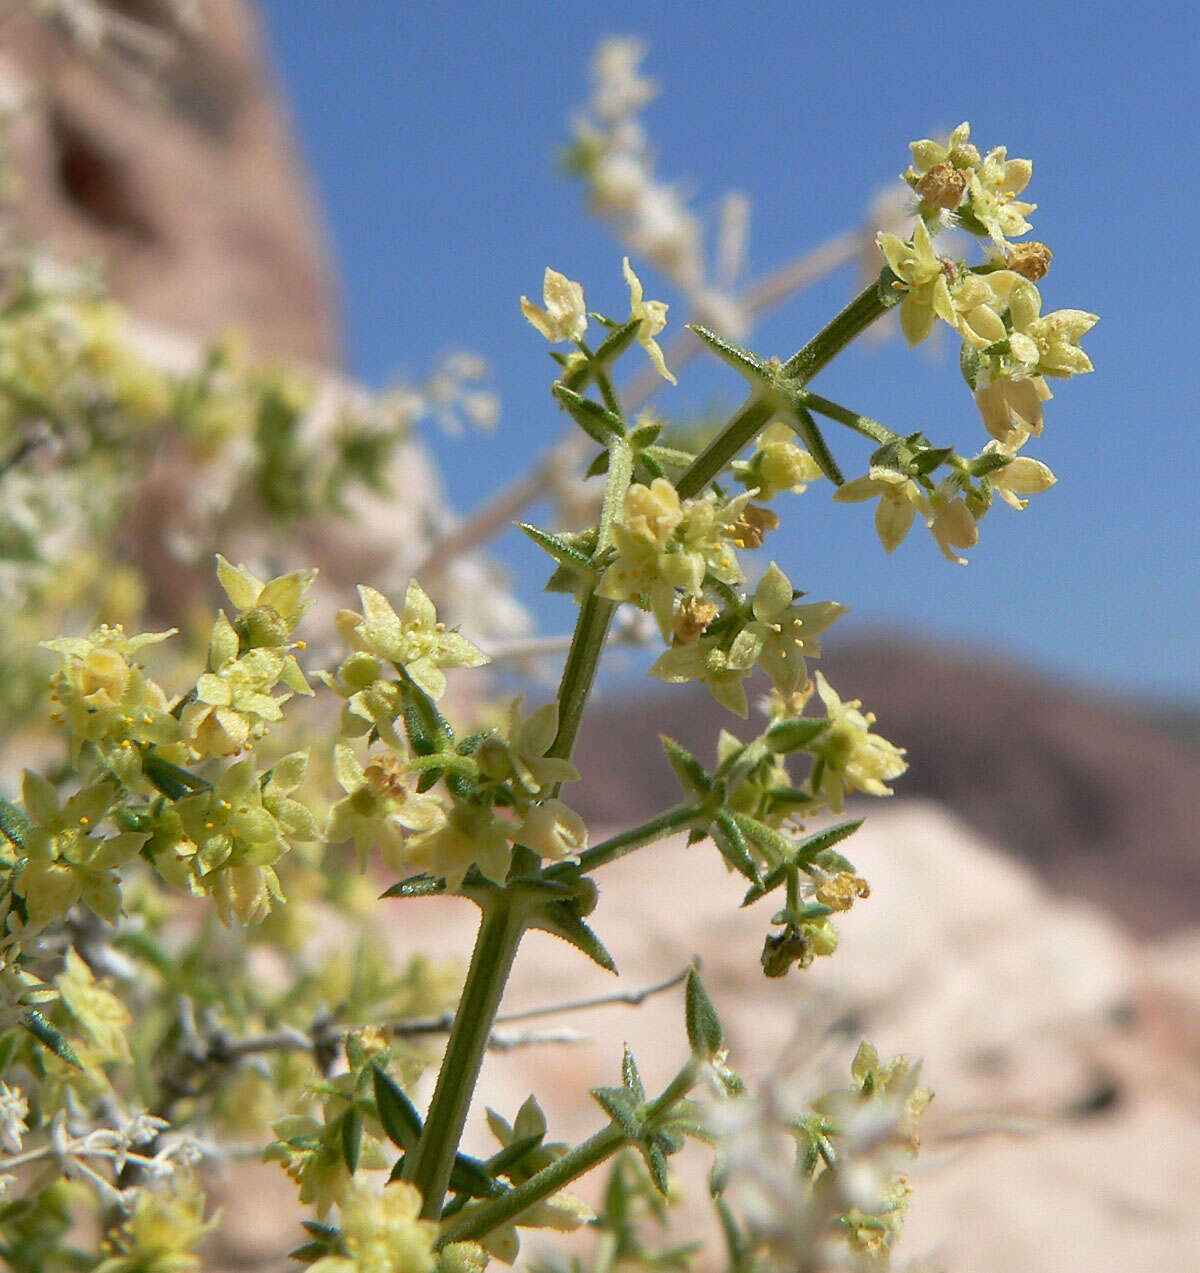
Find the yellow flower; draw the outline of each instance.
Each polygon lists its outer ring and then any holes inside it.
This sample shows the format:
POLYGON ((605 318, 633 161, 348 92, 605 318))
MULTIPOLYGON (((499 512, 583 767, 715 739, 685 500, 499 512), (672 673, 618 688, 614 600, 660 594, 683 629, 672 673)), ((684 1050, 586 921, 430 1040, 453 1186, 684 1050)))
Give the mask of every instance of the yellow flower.
POLYGON ((948 477, 941 482, 930 497, 926 514, 926 522, 943 556, 956 564, 967 564, 966 559, 958 555, 954 550, 972 548, 978 541, 978 529, 976 520, 960 493, 960 487, 956 478, 948 477))
POLYGON ((95 1269, 94 1273, 200 1273, 202 1262, 193 1249, 206 1232, 214 1226, 216 1220, 204 1222, 205 1198, 193 1181, 173 1179, 169 1187, 159 1190, 144 1188, 138 1190, 132 1214, 115 1233, 111 1244, 119 1253, 107 1258, 95 1269))
POLYGON ((451 892, 458 890, 468 869, 474 864, 487 879, 497 883, 503 882, 511 860, 511 835, 515 826, 501 822, 490 807, 460 803, 451 809, 444 821, 430 829, 417 833, 405 845, 405 860, 416 870, 444 877, 451 892))
POLYGON ((961 170, 972 169, 980 163, 980 156, 976 147, 970 143, 970 124, 965 121, 955 128, 944 145, 929 139, 909 143, 914 162, 903 176, 912 185, 933 169, 943 165, 961 170))
POLYGON ((828 726, 817 751, 825 763, 819 789, 833 812, 842 811, 845 791, 858 790, 877 796, 891 795, 893 791, 884 784, 905 772, 907 765, 903 760, 904 750, 869 730, 875 720, 873 713, 862 713, 860 700, 843 701, 821 673, 817 672, 815 677, 818 693, 825 705, 828 726))
POLYGON ((630 318, 639 320, 638 341, 646 351, 657 371, 672 384, 677 384, 677 378, 667 369, 662 351, 654 338, 665 328, 668 305, 659 301, 644 301, 643 296, 643 286, 626 256, 623 261, 624 276, 630 290, 631 306, 630 318))
POLYGON ((911 527, 916 510, 927 511, 927 497, 918 484, 904 473, 881 466, 872 466, 866 475, 845 483, 834 492, 834 499, 841 502, 858 502, 877 497, 880 501, 876 509, 875 524, 877 534, 886 552, 891 553, 904 539, 911 527))
POLYGON ((936 254, 929 231, 923 222, 919 222, 909 243, 891 234, 879 233, 876 241, 890 269, 905 286, 905 294, 900 310, 901 328, 910 347, 917 345, 929 335, 935 316, 957 328, 957 318, 949 286, 948 263, 936 254))
POLYGON ((520 302, 522 314, 549 342, 556 343, 581 338, 588 325, 582 285, 547 267, 544 275, 543 294, 544 308, 537 306, 522 295, 520 302))
POLYGON ((1036 209, 1036 205, 1019 201, 1015 197, 1024 190, 1033 174, 1030 160, 1008 160, 1005 146, 990 151, 971 175, 969 185, 969 211, 999 248, 1007 248, 1007 237, 1025 234, 1032 228, 1025 216, 1036 209))
POLYGON ((331 808, 324 838, 333 845, 352 838, 361 867, 365 869, 370 849, 377 848, 388 867, 398 870, 410 832, 429 830, 441 824, 445 817, 441 804, 432 796, 414 794, 409 791, 403 760, 393 752, 379 753, 364 770, 348 744, 335 743, 335 775, 347 796, 331 808))
POLYGON ((975 391, 974 397, 988 432, 1001 443, 1005 442, 1016 432, 1040 436, 1043 426, 1043 403, 1051 399, 1052 394, 1040 375, 1017 379, 998 376, 975 391))
POLYGON ((1016 510, 1024 510, 1029 500, 1018 498, 1023 495, 1040 494, 1056 483, 1057 479, 1048 466, 1030 457, 1015 455, 1016 450, 1026 440, 1024 434, 1018 434, 1016 444, 1003 445, 994 441, 984 448, 983 454, 997 453, 1011 457, 1005 467, 988 474, 988 483, 1003 500, 1016 510))
POLYGON ((347 1254, 326 1256, 310 1266, 311 1273, 433 1273, 436 1262, 433 1248, 439 1231, 436 1222, 420 1219, 422 1200, 418 1190, 407 1182, 393 1181, 378 1191, 364 1184, 352 1184, 342 1202, 342 1241, 347 1254))
POLYGON ((348 610, 339 611, 336 620, 337 628, 351 648, 403 666, 415 682, 432 698, 438 699, 444 694, 447 682, 442 668, 479 667, 490 660, 462 635, 438 621, 434 604, 414 579, 409 583, 402 614, 398 615, 385 596, 372 588, 360 585, 358 589, 363 609, 362 615, 348 610))
POLYGON ((519 828, 514 834, 514 839, 544 858, 555 861, 574 860, 582 850, 587 849, 588 837, 586 826, 581 816, 560 800, 551 798, 531 807, 519 828))

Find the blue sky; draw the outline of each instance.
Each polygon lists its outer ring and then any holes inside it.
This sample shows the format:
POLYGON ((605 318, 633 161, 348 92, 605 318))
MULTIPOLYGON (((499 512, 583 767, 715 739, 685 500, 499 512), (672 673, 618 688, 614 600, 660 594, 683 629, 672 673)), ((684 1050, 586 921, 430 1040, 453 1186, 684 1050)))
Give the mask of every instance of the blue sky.
MULTIPOLYGON (((646 115, 662 175, 677 178, 706 217, 731 187, 751 197, 750 274, 755 277, 860 220, 872 195, 908 163, 907 143, 970 119, 975 141, 1033 159, 1034 234, 1056 251, 1042 289, 1046 306, 1091 309, 1103 319, 1085 341, 1097 372, 1059 385, 1037 453, 1061 479, 1022 514, 994 508, 966 569, 946 564, 923 532, 886 558, 872 535, 869 505, 835 507, 818 487, 788 509, 773 550, 797 585, 851 606, 850 624, 879 623, 966 639, 1103 689, 1200 698, 1200 521, 1196 493, 1196 230, 1197 17, 1185 4, 1010 5, 759 3, 557 5, 265 0, 268 39, 319 194, 342 284, 348 369, 373 386, 420 373, 448 349, 469 348, 489 359, 505 413, 494 438, 433 439, 455 501, 464 509, 496 490, 563 427, 547 396, 552 370, 544 342, 518 316, 517 297, 538 294, 547 263, 586 283, 590 307, 625 313, 619 246, 583 212, 579 189, 557 177, 554 160, 572 111, 587 99, 589 55, 604 34, 638 35, 650 46, 646 69, 662 90, 646 115)), ((985 437, 948 345, 940 361, 895 343, 851 348, 813 387, 895 427, 976 450, 985 437)), ((849 269, 790 302, 755 329, 753 347, 787 357, 847 299, 856 280, 849 269)), ((739 403, 741 381, 727 369, 695 363, 656 404, 668 416, 739 403)), ((537 599, 543 564, 515 532, 495 546, 528 599, 537 599)), ((864 471, 867 449, 849 434, 831 439, 847 473, 864 471)), ((571 616, 556 600, 544 628, 565 630, 571 616)), ((646 268, 648 295, 678 299, 646 268)))

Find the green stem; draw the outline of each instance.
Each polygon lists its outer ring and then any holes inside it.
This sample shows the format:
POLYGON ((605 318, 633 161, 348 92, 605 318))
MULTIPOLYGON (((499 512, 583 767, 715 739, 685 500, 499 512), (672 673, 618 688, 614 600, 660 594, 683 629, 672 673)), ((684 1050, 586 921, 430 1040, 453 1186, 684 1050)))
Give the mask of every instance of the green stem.
POLYGON ((610 1124, 520 1185, 479 1209, 446 1231, 437 1243, 439 1249, 447 1245, 480 1237, 513 1220, 539 1202, 551 1196, 605 1160, 628 1143, 628 1136, 614 1124, 610 1124))
POLYGON ((605 492, 599 524, 596 552, 601 554, 613 544, 613 527, 623 513, 625 497, 632 479, 633 467, 633 450, 625 438, 615 438, 608 444, 609 464, 605 492))
POLYGON ((695 497, 749 444, 775 413, 770 402, 753 394, 743 407, 692 463, 676 483, 676 488, 681 499, 695 497))
POLYGON ((901 440, 901 436, 874 419, 859 414, 817 394, 804 390, 803 395, 804 404, 813 411, 846 426, 868 438, 882 444, 901 440))
POLYGON ((697 811, 694 806, 682 806, 666 812, 647 822, 593 846, 581 854, 576 870, 583 874, 616 860, 645 846, 662 839, 674 831, 684 828, 696 817, 697 811))
POLYGON ((587 698, 593 684, 610 623, 617 607, 617 603, 589 593, 581 605, 571 646, 564 667, 558 695, 559 715, 558 732, 546 755, 569 760, 578 735, 587 698))
POLYGON ((885 290, 891 277, 889 270, 877 280, 871 284, 800 350, 784 364, 780 372, 782 377, 797 380, 802 385, 806 383, 871 324, 879 318, 901 298, 899 294, 892 297, 885 290))
POLYGON ((406 1164, 405 1177, 418 1188, 424 1198, 423 1217, 438 1219, 489 1036, 515 955, 525 929, 526 901, 503 892, 488 900, 479 929, 472 958, 420 1142, 406 1164))

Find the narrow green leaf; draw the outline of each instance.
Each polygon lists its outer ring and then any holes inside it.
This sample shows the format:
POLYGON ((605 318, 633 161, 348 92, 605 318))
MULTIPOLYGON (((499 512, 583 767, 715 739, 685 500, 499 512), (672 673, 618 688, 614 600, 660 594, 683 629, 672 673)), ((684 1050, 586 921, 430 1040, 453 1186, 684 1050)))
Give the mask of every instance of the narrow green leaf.
POLYGON ((605 446, 614 438, 624 438, 626 432, 624 423, 618 416, 601 405, 585 398, 560 382, 554 385, 553 392, 560 403, 583 430, 600 445, 605 446))
POLYGON ((585 478, 589 478, 601 475, 607 473, 609 465, 609 451, 606 449, 599 453, 591 463, 584 474, 585 478))
POLYGON ((0 832, 17 848, 24 849, 24 837, 32 828, 33 824, 24 811, 0 796, 0 832))
POLYGON ((729 864, 755 884, 759 883, 758 871, 741 832, 731 816, 726 812, 721 812, 709 827, 709 833, 718 849, 729 864))
POLYGON ((342 1157, 351 1175, 356 1171, 359 1159, 363 1129, 363 1122, 361 1114, 357 1108, 351 1106, 342 1117, 341 1134, 342 1157))
POLYGON ((61 1059, 81 1070, 83 1066, 71 1045, 56 1027, 51 1024, 37 1009, 28 1009, 19 1023, 42 1044, 61 1059))
MULTIPOLYGON (((954 447, 931 448, 920 451, 914 458, 913 467, 918 474, 927 475, 946 461, 954 452, 954 447)), ((999 457, 1003 463, 1003 457, 999 457)))
POLYGON ((688 1041, 694 1055, 710 1060, 722 1047, 724 1039, 722 1025, 697 969, 693 966, 688 971, 685 996, 685 1017, 688 1041))
POLYGON ((516 523, 517 528, 527 535, 531 540, 545 551, 559 564, 577 567, 581 570, 589 570, 591 562, 590 554, 565 538, 543 530, 529 523, 516 523))
POLYGON ((605 970, 616 973, 617 969, 612 957, 589 926, 576 914, 574 901, 549 904, 542 908, 531 922, 531 926, 559 937, 568 942, 605 970))
POLYGON ((709 793, 712 783, 708 774, 695 757, 674 740, 665 735, 660 735, 660 741, 669 762, 677 777, 686 790, 696 796, 701 798, 709 793))
POLYGON ((844 478, 824 438, 812 416, 801 400, 799 394, 795 393, 788 396, 786 405, 789 423, 798 435, 824 475, 837 486, 844 485, 844 478))
POLYGON ((745 895, 741 904, 743 908, 752 904, 776 889, 786 881, 788 871, 798 869, 790 863, 784 863, 769 872, 760 883, 750 888, 745 895))
POLYGON ((774 387, 777 378, 775 372, 751 351, 725 339, 699 324, 688 324, 688 329, 710 349, 716 356, 742 374, 755 389, 764 386, 774 387))
POLYGON ((415 897, 423 897, 436 895, 446 891, 445 880, 425 874, 421 874, 396 883, 382 893, 380 898, 415 897))
POLYGON ((803 840, 796 846, 793 859, 798 865, 810 862, 821 852, 844 840, 856 832, 862 824, 863 819, 857 819, 824 829, 803 840))
POLYGON ((635 1059, 627 1043, 624 1048, 622 1063, 622 1077, 625 1088, 636 1102, 640 1103, 645 1101, 645 1091, 635 1059))
POLYGON ((287 1258, 306 1265, 312 1264, 323 1257, 328 1256, 333 1248, 325 1243, 321 1242, 312 1242, 303 1245, 289 1252, 287 1258))
POLYGON ((773 866, 791 860, 795 845, 779 832, 749 815, 733 811, 732 816, 738 827, 746 838, 763 852, 773 866))
POLYGON ((665 1153, 659 1143, 655 1140, 638 1146, 642 1153, 647 1169, 656 1188, 663 1197, 667 1197, 669 1188, 669 1179, 665 1153))
POLYGON ((544 1138, 544 1133, 521 1138, 513 1141, 486 1160, 485 1168, 494 1177, 506 1173, 508 1169, 516 1165, 530 1152, 540 1146, 544 1138))
POLYGON ((824 718, 808 717, 798 717, 779 721, 768 729, 765 736, 767 749, 774 754, 786 754, 805 748, 828 727, 828 720, 824 718))
POLYGON ((371 1067, 376 1106, 383 1128, 389 1139, 399 1148, 409 1151, 415 1150, 422 1131, 421 1118, 401 1088, 376 1062, 371 1067))
POLYGON ((475 1198, 492 1197, 504 1192, 504 1187, 495 1181, 485 1165, 477 1159, 460 1153, 456 1156, 451 1172, 449 1186, 452 1191, 475 1198))
POLYGON ((635 1105, 625 1088, 599 1087, 591 1089, 590 1093, 608 1115, 630 1139, 636 1140, 642 1133, 642 1125, 635 1105))
POLYGON ((181 798, 194 791, 211 789, 211 783, 164 759, 152 751, 147 751, 142 757, 142 770, 145 777, 163 794, 172 800, 181 798))

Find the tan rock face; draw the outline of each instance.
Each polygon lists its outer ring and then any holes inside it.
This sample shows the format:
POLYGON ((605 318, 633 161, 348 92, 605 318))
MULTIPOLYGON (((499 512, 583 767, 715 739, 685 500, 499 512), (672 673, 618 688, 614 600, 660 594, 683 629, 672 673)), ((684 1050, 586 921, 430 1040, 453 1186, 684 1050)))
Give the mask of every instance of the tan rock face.
POLYGON ((149 90, 107 45, 93 55, 17 6, 4 14, 3 50, 33 92, 32 106, 18 120, 12 136, 13 161, 22 178, 15 211, 20 230, 64 259, 105 261, 111 292, 138 316, 206 338, 238 328, 262 355, 287 354, 326 364, 338 361, 339 345, 327 260, 311 198, 280 103, 265 67, 255 15, 242 0, 204 0, 203 26, 194 33, 174 27, 169 6, 148 0, 111 4, 118 17, 131 17, 173 42, 174 49, 149 90))

